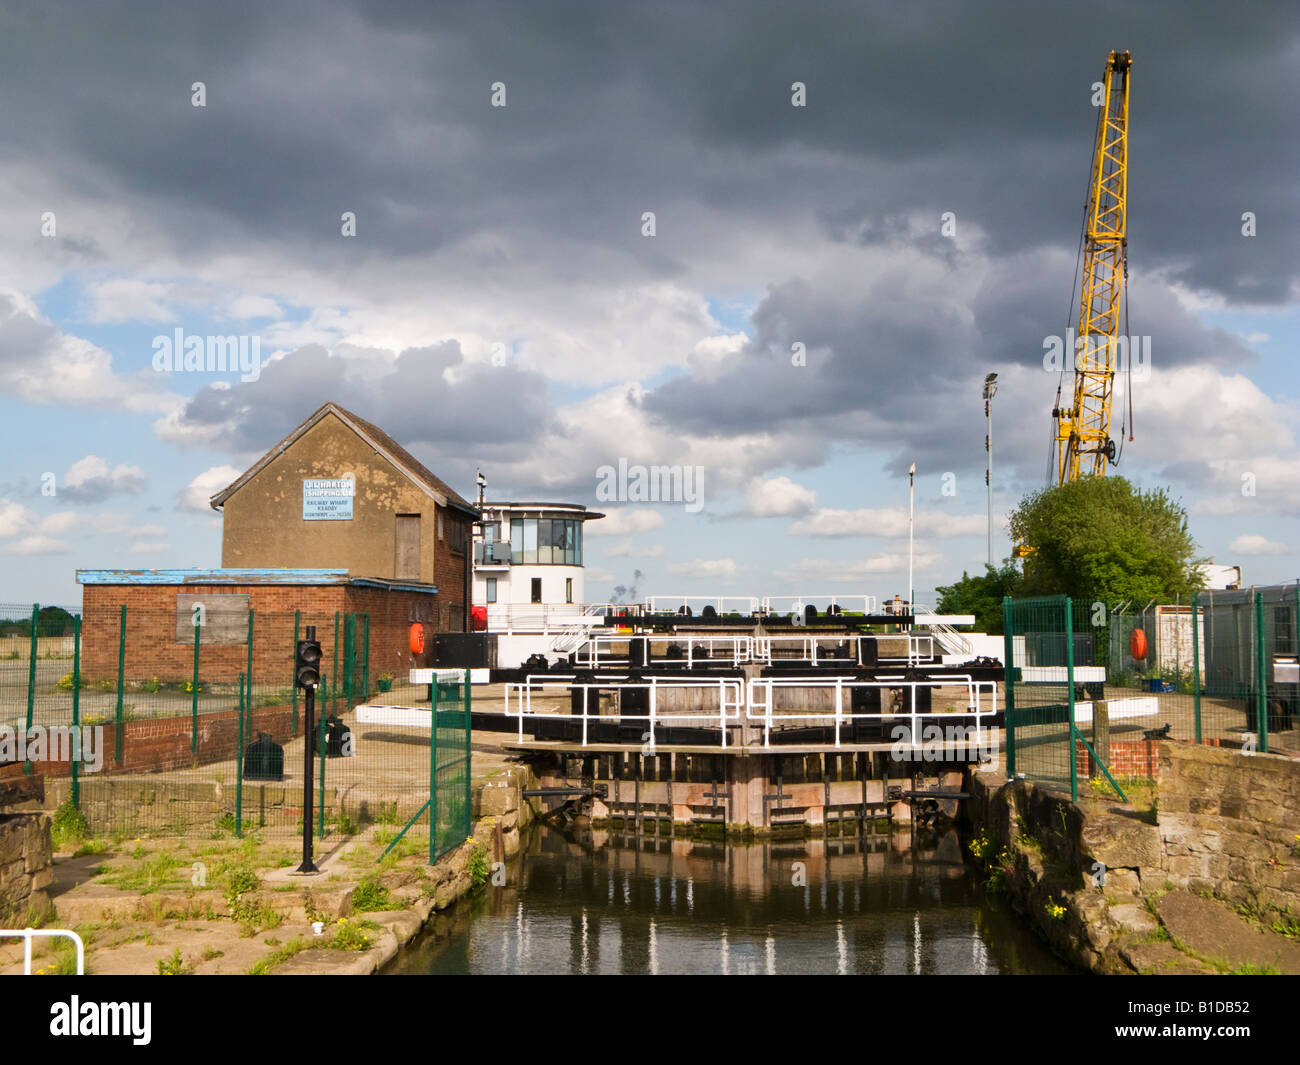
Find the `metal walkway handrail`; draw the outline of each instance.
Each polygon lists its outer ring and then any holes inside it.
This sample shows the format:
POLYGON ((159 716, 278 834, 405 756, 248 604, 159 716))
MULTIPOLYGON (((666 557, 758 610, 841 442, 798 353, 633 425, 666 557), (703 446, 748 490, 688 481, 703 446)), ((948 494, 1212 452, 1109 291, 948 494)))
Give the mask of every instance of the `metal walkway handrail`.
POLYGON ((663 676, 630 679, 625 675, 598 675, 577 684, 574 675, 540 674, 527 676, 523 682, 505 685, 505 715, 519 718, 518 739, 523 742, 525 717, 582 721, 582 747, 588 745, 588 721, 611 722, 647 720, 652 746, 656 722, 683 721, 696 723, 717 721, 722 749, 728 746, 726 730, 729 722, 740 723, 742 704, 745 720, 762 722, 764 748, 770 748, 773 725, 793 720, 808 725, 825 718, 834 718, 834 747, 841 747, 841 727, 859 720, 873 720, 907 726, 914 741, 908 746, 920 746, 923 734, 922 722, 933 725, 949 716, 974 720, 974 734, 968 744, 984 750, 997 737, 991 723, 997 712, 996 681, 976 681, 968 674, 928 676, 908 680, 903 675, 878 677, 873 680, 859 680, 849 677, 818 677, 710 678, 663 676), (831 688, 835 694, 833 710, 778 713, 773 710, 775 690, 831 688), (663 713, 658 710, 658 692, 684 688, 718 692, 718 709, 663 713), (951 687, 965 684, 967 709, 950 715, 917 709, 918 688, 951 687), (598 704, 592 711, 590 691, 620 691, 641 688, 648 691, 647 713, 628 712, 621 706, 616 714, 601 715, 598 704), (899 712, 852 710, 853 689, 900 689, 908 692, 907 707, 899 712), (532 707, 532 695, 549 690, 582 691, 582 713, 538 713, 532 707), (843 695, 847 690, 851 694, 847 709, 843 695))
POLYGON ((684 658, 672 658, 665 655, 647 654, 648 665, 674 664, 694 667, 696 648, 705 647, 710 653, 706 660, 714 665, 725 660, 711 657, 714 645, 730 646, 730 659, 731 666, 738 666, 754 660, 753 638, 745 635, 707 636, 680 635, 662 636, 603 634, 589 637, 576 653, 575 663, 590 668, 632 665, 630 641, 643 639, 680 646, 684 645, 685 654, 684 658), (601 656, 601 648, 624 642, 629 642, 629 656, 601 656))
POLYGON ((76 932, 66 929, 39 929, 27 928, 22 930, 10 929, 0 929, 0 938, 24 938, 24 975, 31 975, 32 951, 32 939, 38 937, 64 937, 74 940, 77 958, 76 967, 76 975, 85 975, 85 949, 83 940, 76 932))
POLYGON ((505 690, 505 715, 519 717, 518 740, 523 743, 524 718, 531 716, 560 720, 580 719, 582 723, 582 747, 588 743, 588 721, 611 722, 615 717, 600 715, 598 702, 593 714, 589 705, 591 690, 606 691, 647 690, 648 704, 646 713, 628 713, 620 706, 616 719, 644 720, 648 722, 650 745, 654 745, 655 723, 679 720, 695 722, 717 720, 722 748, 727 746, 726 723, 740 721, 744 692, 743 682, 738 678, 645 677, 634 681, 622 676, 595 677, 593 681, 577 683, 572 675, 528 675, 523 682, 507 684, 505 690), (718 691, 719 709, 687 713, 663 712, 658 711, 658 693, 664 689, 696 688, 705 691, 718 691), (533 693, 559 688, 567 692, 579 689, 582 693, 582 714, 538 714, 533 711, 531 700, 533 693), (514 710, 511 705, 511 689, 517 691, 514 710))
POLYGON ((924 626, 938 635, 939 641, 947 653, 968 655, 973 652, 973 646, 966 637, 948 624, 938 621, 934 611, 927 606, 913 604, 913 612, 916 625, 924 626))
POLYGON ((907 640, 907 656, 878 656, 877 661, 885 663, 897 662, 915 666, 934 658, 934 637, 929 634, 900 633, 882 635, 805 636, 768 636, 755 638, 754 659, 768 665, 774 662, 807 662, 814 666, 823 663, 851 663, 862 665, 861 641, 907 640), (847 642, 853 650, 849 659, 826 653, 824 644, 840 645, 847 642), (791 655, 773 655, 773 644, 780 645, 794 644, 798 653, 791 655))
POLYGON ((738 596, 717 596, 697 595, 675 596, 662 595, 649 597, 644 601, 648 613, 667 612, 676 612, 678 608, 696 603, 711 606, 721 615, 729 611, 745 614, 755 614, 760 606, 758 597, 738 596), (743 611, 725 607, 726 603, 736 603, 745 605, 743 611))
POLYGON ((916 694, 919 687, 939 687, 965 683, 967 690, 967 710, 952 716, 975 717, 976 742, 980 747, 985 729, 982 720, 996 715, 996 681, 974 681, 970 675, 950 675, 909 680, 900 676, 880 676, 870 681, 841 677, 775 677, 751 678, 746 684, 746 719, 763 721, 765 748, 769 746, 773 722, 786 721, 810 722, 819 718, 834 717, 835 737, 833 746, 841 746, 840 730, 844 721, 851 723, 858 719, 890 721, 901 725, 906 718, 914 744, 921 735, 920 720, 945 717, 932 711, 918 712, 916 694), (809 711, 778 714, 773 711, 774 689, 829 688, 835 691, 835 705, 832 713, 809 711), (909 693, 908 708, 899 713, 880 711, 844 711, 844 690, 871 689, 906 689, 909 693), (987 691, 990 704, 985 709, 981 695, 987 691))
POLYGON ((771 613, 773 601, 790 601, 790 611, 780 611, 780 613, 796 612, 801 614, 806 604, 826 603, 831 606, 839 606, 842 610, 861 603, 861 613, 865 615, 877 613, 877 597, 869 595, 827 594, 810 595, 775 595, 762 597, 761 604, 764 613, 771 613))

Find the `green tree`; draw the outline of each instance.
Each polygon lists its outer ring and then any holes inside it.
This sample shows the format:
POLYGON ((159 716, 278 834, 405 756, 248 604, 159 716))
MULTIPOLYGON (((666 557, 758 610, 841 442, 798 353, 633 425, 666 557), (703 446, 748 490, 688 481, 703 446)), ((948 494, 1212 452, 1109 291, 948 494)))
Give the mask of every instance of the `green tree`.
POLYGON ((991 634, 1001 634, 1003 630, 1003 597, 1017 593, 1020 574, 1014 563, 1009 562, 997 569, 986 564, 984 574, 972 577, 964 571, 961 579, 950 586, 937 586, 938 599, 936 612, 943 614, 973 614, 975 618, 975 630, 991 634))
POLYGON ((1189 532, 1186 510, 1162 489, 1140 492, 1122 477, 1092 477, 1042 490, 1026 497, 1008 519, 1012 538, 1031 547, 1017 593, 1025 595, 1061 594, 1110 603, 1128 599, 1142 602, 1190 595, 1204 580, 1196 569, 1195 544, 1189 532))

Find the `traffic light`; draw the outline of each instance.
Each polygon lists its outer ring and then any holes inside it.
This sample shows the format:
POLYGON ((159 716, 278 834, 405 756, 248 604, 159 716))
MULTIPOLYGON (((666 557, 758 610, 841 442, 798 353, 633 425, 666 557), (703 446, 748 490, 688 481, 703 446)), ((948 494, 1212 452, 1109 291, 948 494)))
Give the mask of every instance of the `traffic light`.
POLYGON ((322 656, 321 646, 318 640, 311 638, 297 641, 295 660, 295 687, 310 690, 316 688, 320 682, 320 664, 322 656))

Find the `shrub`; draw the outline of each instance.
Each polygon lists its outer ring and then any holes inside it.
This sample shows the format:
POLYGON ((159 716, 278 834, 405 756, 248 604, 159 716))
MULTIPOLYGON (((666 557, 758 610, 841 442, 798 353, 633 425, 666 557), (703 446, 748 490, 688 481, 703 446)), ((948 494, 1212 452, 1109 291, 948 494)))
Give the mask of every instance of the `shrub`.
POLYGON ((82 811, 69 799, 59 806, 55 813, 52 821, 51 836, 55 849, 61 850, 73 843, 79 843, 90 836, 89 825, 82 811))

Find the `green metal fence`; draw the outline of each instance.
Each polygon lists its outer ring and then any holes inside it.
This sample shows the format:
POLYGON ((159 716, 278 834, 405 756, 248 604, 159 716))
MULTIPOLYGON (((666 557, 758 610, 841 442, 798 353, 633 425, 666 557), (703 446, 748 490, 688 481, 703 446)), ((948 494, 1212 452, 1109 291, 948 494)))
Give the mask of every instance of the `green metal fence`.
POLYGON ((371 695, 370 620, 367 614, 265 613, 249 609, 243 597, 207 596, 202 609, 144 610, 115 605, 86 614, 29 604, 0 605, 0 749, 21 750, 25 771, 46 777, 47 805, 78 804, 95 834, 116 835, 241 833, 251 828, 291 834, 301 831, 303 748, 300 693, 293 688, 294 646, 307 625, 315 625, 325 654, 316 705, 322 728, 312 749, 319 758, 318 832, 381 817, 391 824, 428 798, 428 775, 410 744, 386 741, 381 733, 372 744, 360 744, 352 709, 371 695), (265 756, 273 746, 282 749, 283 769, 265 756))
POLYGON ((1074 718, 1073 649, 1070 602, 1065 596, 1004 601, 1005 707, 1008 775, 1020 775, 1077 792, 1071 733, 1074 718))
POLYGON ((472 717, 470 675, 468 670, 437 670, 435 676, 428 732, 428 799, 382 852, 387 855, 422 820, 429 826, 428 853, 430 864, 465 841, 469 834, 471 822, 471 721, 472 717))
POLYGON ((1300 583, 1290 585, 1199 593, 1188 600, 1114 608, 1101 603, 1072 603, 1063 597, 1004 601, 1008 758, 1012 770, 1077 793, 1081 777, 1151 778, 1157 775, 1158 742, 1160 738, 1261 751, 1300 752, 1300 665, 1300 583), (1107 726, 1098 733, 1103 701, 1107 726), (1075 743, 1070 745, 1068 721, 1074 723, 1075 743))

